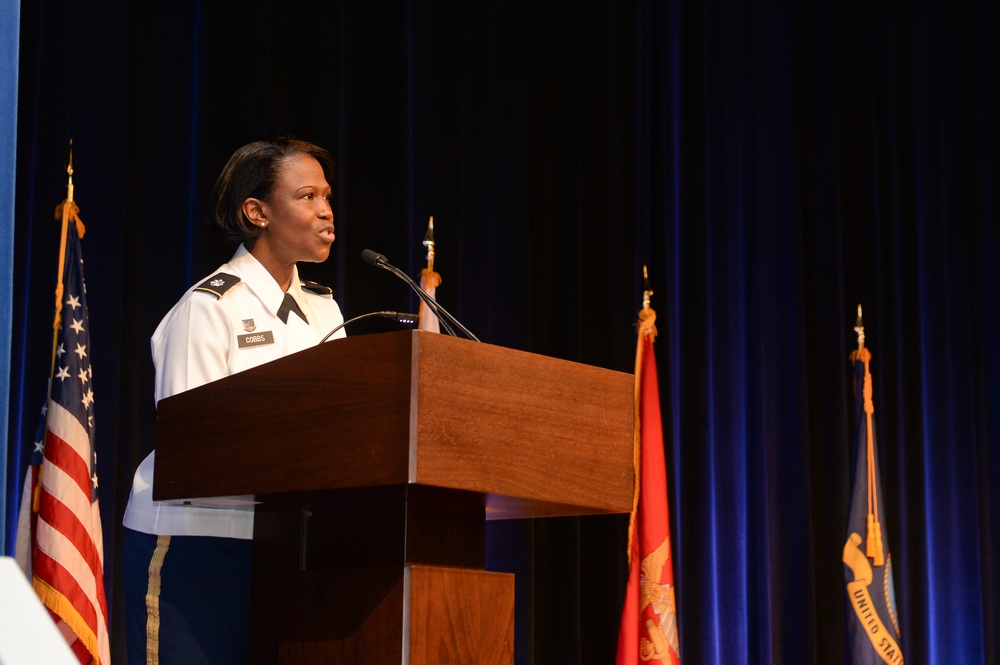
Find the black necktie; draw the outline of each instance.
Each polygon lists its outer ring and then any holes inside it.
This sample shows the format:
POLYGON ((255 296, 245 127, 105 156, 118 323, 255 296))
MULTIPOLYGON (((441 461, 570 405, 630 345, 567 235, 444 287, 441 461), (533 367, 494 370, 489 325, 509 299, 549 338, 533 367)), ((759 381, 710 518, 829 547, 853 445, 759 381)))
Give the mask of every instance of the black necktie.
POLYGON ((282 322, 287 324, 288 320, 289 312, 294 312, 304 321, 308 324, 308 319, 290 293, 285 293, 284 296, 283 301, 277 313, 282 322))

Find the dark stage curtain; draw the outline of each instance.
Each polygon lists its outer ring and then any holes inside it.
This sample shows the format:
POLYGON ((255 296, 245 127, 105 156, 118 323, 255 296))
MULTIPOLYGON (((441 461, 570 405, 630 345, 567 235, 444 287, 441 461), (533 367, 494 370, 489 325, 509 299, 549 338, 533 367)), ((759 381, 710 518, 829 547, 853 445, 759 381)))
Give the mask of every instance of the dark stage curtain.
MULTIPOLYGON (((290 133, 330 147, 337 160, 335 253, 326 264, 303 268, 306 277, 332 285, 347 316, 378 309, 412 310, 417 304, 402 284, 360 262, 361 249, 374 248, 415 276, 424 262, 421 240, 430 214, 435 218, 441 303, 486 342, 631 372, 643 265, 649 266, 660 333, 657 348, 669 481, 682 656, 685 663, 843 663, 845 597, 842 568, 852 451, 851 352, 855 309, 862 302, 875 382, 876 419, 904 651, 909 663, 998 663, 1000 579, 1000 275, 997 8, 988 0, 942 3, 706 2, 241 2, 111 3, 28 2, 22 9, 7 525, 9 534, 28 441, 45 389, 57 231, 50 212, 63 195, 66 143, 73 136, 90 300, 101 476, 116 653, 123 660, 118 533, 132 470, 152 444, 153 412, 148 336, 181 293, 230 254, 207 226, 208 187, 230 152, 249 140, 290 133)), ((612 663, 626 576, 626 518, 612 516, 493 524, 488 531, 490 567, 518 573, 517 663, 612 663)))

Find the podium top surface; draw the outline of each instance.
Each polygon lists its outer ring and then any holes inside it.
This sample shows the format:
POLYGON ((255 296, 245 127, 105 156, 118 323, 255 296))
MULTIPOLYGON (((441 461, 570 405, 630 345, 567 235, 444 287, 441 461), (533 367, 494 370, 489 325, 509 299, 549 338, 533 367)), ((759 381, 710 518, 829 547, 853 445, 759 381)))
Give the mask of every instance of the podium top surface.
POLYGON ((630 512, 632 503, 633 471, 634 386, 633 375, 434 333, 404 331, 339 339, 161 400, 157 414, 155 496, 157 500, 253 494, 266 503, 268 495, 352 489, 410 483, 470 491, 485 494, 488 519, 630 512))

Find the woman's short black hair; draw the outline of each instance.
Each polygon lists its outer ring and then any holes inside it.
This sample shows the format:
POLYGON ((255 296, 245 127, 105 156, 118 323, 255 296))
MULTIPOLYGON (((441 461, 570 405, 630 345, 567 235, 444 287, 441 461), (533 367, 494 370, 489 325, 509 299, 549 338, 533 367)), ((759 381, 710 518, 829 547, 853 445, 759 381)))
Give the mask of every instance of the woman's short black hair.
POLYGON ((282 162, 289 157, 299 154, 306 154, 316 159, 323 169, 327 181, 332 182, 334 175, 333 161, 328 151, 314 144, 290 137, 283 137, 269 141, 258 141, 245 145, 234 152, 218 176, 212 191, 212 197, 215 202, 214 222, 229 239, 238 242, 256 239, 262 230, 248 220, 243 212, 242 205, 248 197, 268 201, 275 188, 282 162))

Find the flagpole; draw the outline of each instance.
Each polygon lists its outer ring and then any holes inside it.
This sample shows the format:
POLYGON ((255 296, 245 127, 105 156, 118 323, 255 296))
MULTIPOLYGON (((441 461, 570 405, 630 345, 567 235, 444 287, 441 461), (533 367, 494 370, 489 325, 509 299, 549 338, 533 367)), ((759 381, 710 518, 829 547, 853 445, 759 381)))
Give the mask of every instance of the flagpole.
MULTIPOLYGON (((422 244, 427 250, 426 258, 427 264, 425 268, 421 270, 420 285, 432 299, 436 299, 436 288, 441 282, 441 276, 434 271, 435 254, 436 256, 435 246, 433 216, 430 216, 428 226, 422 244)), ((422 300, 418 312, 418 328, 430 332, 440 332, 442 326, 448 333, 455 334, 448 322, 437 316, 435 312, 430 309, 422 300)))
POLYGON ((862 307, 859 302, 857 309, 857 316, 854 330, 857 334, 858 351, 861 351, 864 347, 865 338, 862 314, 862 307))
POLYGON ((427 270, 432 273, 434 269, 435 249, 433 216, 430 216, 427 230, 423 241, 422 242, 423 246, 427 248, 427 253, 426 257, 427 261, 427 270))
MULTIPOLYGON (((57 206, 55 213, 56 220, 61 220, 60 248, 57 269, 57 278, 55 290, 55 300, 52 347, 50 359, 50 370, 46 400, 46 406, 51 398, 52 382, 57 358, 59 337, 62 320, 62 301, 64 293, 64 270, 68 225, 71 208, 76 206, 73 202, 74 190, 73 179, 73 162, 72 139, 70 139, 66 168, 68 181, 67 186, 67 198, 57 206)), ((40 464, 32 490, 32 512, 37 513, 39 509, 42 469, 40 464)))
POLYGON ((649 282, 647 266, 643 265, 643 278, 644 286, 642 308, 639 313, 639 322, 638 322, 640 338, 645 334, 652 335, 651 340, 655 340, 657 333, 655 325, 656 314, 650 305, 651 297, 654 292, 651 287, 649 282))
POLYGON ((78 215, 79 209, 74 201, 73 166, 73 142, 70 138, 66 165, 67 179, 67 198, 56 207, 55 216, 56 220, 61 220, 60 246, 55 295, 55 302, 53 328, 53 338, 50 369, 50 376, 55 370, 55 364, 57 355, 58 337, 61 324, 62 302, 64 291, 64 273, 68 226, 71 218, 76 222, 79 237, 83 239, 85 228, 78 215))
POLYGON ((56 219, 61 221, 60 245, 55 294, 55 302, 53 328, 53 338, 50 369, 50 377, 55 367, 59 331, 61 324, 62 298, 64 291, 64 268, 70 205, 73 201, 73 167, 72 138, 69 147, 66 168, 68 180, 67 187, 67 197, 56 209, 56 219))
POLYGON ((644 352, 644 336, 651 335, 650 342, 655 341, 656 331, 655 324, 656 314, 650 305, 651 297, 654 293, 650 285, 647 266, 643 264, 643 281, 644 287, 642 301, 642 307, 638 314, 637 331, 637 343, 634 373, 635 377, 634 386, 635 402, 636 406, 635 417, 636 424, 634 438, 634 482, 633 505, 630 517, 628 539, 628 562, 632 565, 632 545, 635 534, 640 485, 641 461, 640 430, 640 414, 638 406, 640 402, 641 378, 642 365, 644 352))

